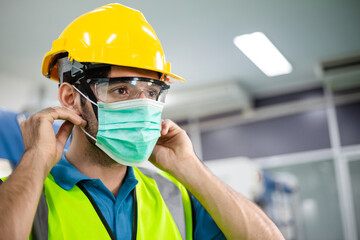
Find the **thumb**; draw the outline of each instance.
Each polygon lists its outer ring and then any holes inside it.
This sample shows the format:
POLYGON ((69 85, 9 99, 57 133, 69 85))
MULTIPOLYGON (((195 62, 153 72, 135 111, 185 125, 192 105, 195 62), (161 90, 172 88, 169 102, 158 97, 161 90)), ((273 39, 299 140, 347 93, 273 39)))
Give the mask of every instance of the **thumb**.
POLYGON ((65 121, 61 126, 58 131, 56 135, 57 141, 58 150, 63 150, 63 149, 65 146, 66 142, 70 135, 74 124, 69 121, 65 121))

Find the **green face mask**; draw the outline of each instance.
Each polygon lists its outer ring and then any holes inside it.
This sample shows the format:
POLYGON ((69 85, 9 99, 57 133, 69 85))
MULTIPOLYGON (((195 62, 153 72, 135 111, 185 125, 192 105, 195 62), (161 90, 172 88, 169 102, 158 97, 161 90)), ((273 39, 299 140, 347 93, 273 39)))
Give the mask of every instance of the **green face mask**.
POLYGON ((97 105, 98 109, 98 132, 96 138, 87 133, 83 128, 83 130, 88 136, 96 141, 96 145, 104 152, 115 161, 121 164, 129 166, 137 166, 146 161, 150 156, 160 135, 161 127, 161 116, 164 105, 164 103, 146 98, 136 99, 111 103, 96 102, 97 104, 92 101, 75 88, 81 94, 93 104, 97 105))
POLYGON ((136 166, 147 160, 150 156, 160 135, 161 127, 161 116, 164 103, 159 102, 145 98, 112 103, 104 103, 98 102, 98 116, 99 126, 96 138, 96 145, 114 160, 121 164, 131 166, 136 166))

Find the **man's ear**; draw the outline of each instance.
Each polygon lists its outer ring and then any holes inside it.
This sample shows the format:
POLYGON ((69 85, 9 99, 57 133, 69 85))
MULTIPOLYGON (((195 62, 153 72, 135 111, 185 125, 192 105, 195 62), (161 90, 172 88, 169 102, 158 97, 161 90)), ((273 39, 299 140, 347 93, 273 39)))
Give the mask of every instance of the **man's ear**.
POLYGON ((81 108, 80 103, 80 96, 77 92, 73 87, 72 85, 66 82, 60 85, 58 93, 58 99, 60 103, 62 106, 73 110, 79 113, 81 112, 80 109, 81 108))

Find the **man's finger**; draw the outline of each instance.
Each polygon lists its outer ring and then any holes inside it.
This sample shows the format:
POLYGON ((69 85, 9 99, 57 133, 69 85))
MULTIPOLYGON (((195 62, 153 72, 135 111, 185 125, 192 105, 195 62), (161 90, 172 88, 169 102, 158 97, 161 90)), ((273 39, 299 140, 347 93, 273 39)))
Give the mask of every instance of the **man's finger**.
POLYGON ((162 120, 162 128, 161 133, 162 135, 166 135, 168 133, 170 126, 170 120, 168 119, 164 119, 166 120, 162 120))
POLYGON ((65 146, 66 142, 69 137, 71 133, 72 127, 73 129, 74 124, 69 121, 65 121, 61 126, 58 131, 56 135, 57 141, 58 139, 58 145, 59 143, 62 148, 65 146))
POLYGON ((49 108, 39 113, 41 114, 48 118, 51 122, 61 119, 62 120, 66 120, 71 122, 75 125, 81 126, 85 126, 86 125, 86 121, 83 119, 74 111, 73 110, 62 107, 52 107, 54 108, 49 108))

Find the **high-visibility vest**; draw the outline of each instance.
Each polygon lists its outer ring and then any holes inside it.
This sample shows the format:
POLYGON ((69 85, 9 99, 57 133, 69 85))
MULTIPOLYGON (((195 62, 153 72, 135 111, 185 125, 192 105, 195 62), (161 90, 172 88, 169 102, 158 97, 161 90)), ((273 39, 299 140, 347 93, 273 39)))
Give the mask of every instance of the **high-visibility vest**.
MULTIPOLYGON (((169 174, 162 172, 157 172, 147 169, 139 169, 134 167, 135 178, 138 180, 134 193, 133 224, 133 234, 132 239, 157 239, 169 239, 173 240, 182 239, 193 240, 193 231, 192 206, 191 198, 185 188, 169 174)), ((41 197, 34 221, 32 233, 29 239, 115 239, 114 235, 109 227, 95 202, 85 188, 79 183, 69 190, 65 190, 58 185, 54 180, 53 176, 50 174, 45 180, 43 193, 41 197)))

